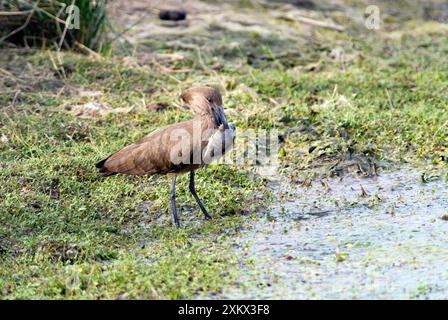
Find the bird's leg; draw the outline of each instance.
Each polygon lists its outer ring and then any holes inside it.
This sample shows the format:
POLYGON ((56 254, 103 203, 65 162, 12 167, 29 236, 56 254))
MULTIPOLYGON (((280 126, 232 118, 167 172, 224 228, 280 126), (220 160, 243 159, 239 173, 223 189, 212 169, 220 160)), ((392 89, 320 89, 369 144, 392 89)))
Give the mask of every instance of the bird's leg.
POLYGON ((194 171, 192 171, 190 172, 190 176, 189 189, 190 191, 194 197, 199 206, 203 213, 206 220, 210 220, 212 218, 207 211, 201 201, 198 196, 195 188, 194 171))
POLYGON ((175 188, 176 176, 173 176, 170 190, 171 208, 174 220, 174 224, 175 223, 177 227, 180 227, 180 224, 176 206, 175 197, 175 188))

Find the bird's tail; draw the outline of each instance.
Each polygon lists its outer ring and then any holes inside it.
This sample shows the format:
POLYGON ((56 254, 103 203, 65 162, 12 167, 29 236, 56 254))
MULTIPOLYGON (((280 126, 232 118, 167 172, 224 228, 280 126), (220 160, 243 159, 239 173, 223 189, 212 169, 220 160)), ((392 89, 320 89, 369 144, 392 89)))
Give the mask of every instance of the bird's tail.
POLYGON ((111 172, 104 166, 105 162, 110 158, 108 157, 104 159, 95 164, 95 167, 98 168, 99 172, 101 176, 108 176, 116 174, 116 172, 111 172))

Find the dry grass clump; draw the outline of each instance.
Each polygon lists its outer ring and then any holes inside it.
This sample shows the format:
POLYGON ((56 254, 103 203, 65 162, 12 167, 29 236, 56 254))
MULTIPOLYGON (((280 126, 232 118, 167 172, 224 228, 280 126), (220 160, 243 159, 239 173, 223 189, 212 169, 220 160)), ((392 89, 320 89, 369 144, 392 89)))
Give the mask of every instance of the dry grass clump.
POLYGON ((69 48, 77 47, 98 50, 104 49, 107 44, 104 32, 108 23, 106 8, 107 0, 39 0, 35 1, 27 0, 5 0, 0 2, 0 46, 10 45, 31 46, 69 48))

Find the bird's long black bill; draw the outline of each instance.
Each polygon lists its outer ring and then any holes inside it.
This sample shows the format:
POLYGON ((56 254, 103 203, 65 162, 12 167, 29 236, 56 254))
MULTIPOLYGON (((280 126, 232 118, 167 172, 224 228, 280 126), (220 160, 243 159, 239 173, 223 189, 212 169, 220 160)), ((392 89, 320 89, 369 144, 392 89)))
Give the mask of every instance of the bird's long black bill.
POLYGON ((224 110, 222 106, 218 106, 215 110, 214 114, 215 120, 218 124, 219 125, 223 124, 224 128, 225 129, 229 129, 229 126, 225 115, 224 110))

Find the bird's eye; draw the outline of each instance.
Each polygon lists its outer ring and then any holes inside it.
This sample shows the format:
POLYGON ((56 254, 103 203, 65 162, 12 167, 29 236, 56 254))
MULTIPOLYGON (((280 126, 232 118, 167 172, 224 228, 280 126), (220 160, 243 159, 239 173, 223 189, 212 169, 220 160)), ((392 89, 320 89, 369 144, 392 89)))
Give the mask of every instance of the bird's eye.
POLYGON ((210 97, 208 97, 207 100, 210 104, 212 102, 212 98, 210 97))

